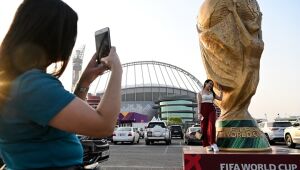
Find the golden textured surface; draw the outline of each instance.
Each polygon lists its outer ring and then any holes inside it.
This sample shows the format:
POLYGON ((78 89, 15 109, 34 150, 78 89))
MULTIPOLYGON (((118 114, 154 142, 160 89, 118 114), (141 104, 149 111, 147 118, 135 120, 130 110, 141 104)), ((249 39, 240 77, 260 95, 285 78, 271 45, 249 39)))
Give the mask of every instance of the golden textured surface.
MULTIPOLYGON (((208 78, 213 80, 215 84, 221 86, 223 90, 223 100, 216 103, 221 108, 221 114, 218 121, 253 120, 248 110, 251 98, 255 93, 259 80, 260 57, 263 51, 264 45, 262 38, 261 23, 262 15, 256 0, 205 0, 200 8, 197 24, 201 53, 203 61, 208 78)), ((245 150, 242 145, 245 145, 236 138, 251 137, 257 138, 257 141, 253 142, 253 150, 270 150, 269 145, 264 136, 260 131, 258 127, 251 127, 247 128, 241 127, 219 128, 217 134, 217 138, 222 140, 232 138, 236 141, 232 142, 241 149, 229 145, 220 147, 221 150, 245 150)), ((214 89, 217 93, 219 89, 214 89)))
POLYGON ((260 59, 264 45, 261 34, 261 13, 258 5, 255 0, 240 0, 235 3, 231 0, 205 0, 201 7, 199 12, 197 25, 199 33, 199 39, 202 57, 208 78, 212 79, 214 82, 222 87, 224 92, 222 101, 217 103, 221 110, 221 118, 238 120, 251 118, 251 116, 248 112, 248 108, 251 98, 255 93, 259 80, 259 71, 260 59))

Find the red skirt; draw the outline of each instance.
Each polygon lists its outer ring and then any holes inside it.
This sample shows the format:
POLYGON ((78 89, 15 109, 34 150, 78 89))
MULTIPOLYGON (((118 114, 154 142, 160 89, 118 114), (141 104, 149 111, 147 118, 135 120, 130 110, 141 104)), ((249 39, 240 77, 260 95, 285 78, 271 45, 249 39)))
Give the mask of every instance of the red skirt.
POLYGON ((216 112, 213 103, 201 103, 201 114, 203 117, 203 119, 201 121, 201 126, 203 143, 203 147, 209 146, 216 143, 216 129, 215 125, 216 119, 216 112))

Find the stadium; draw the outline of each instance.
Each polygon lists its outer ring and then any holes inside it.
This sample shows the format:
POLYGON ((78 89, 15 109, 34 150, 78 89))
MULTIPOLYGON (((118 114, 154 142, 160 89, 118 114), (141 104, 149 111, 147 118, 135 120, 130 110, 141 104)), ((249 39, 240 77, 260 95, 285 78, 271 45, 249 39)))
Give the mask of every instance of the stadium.
MULTIPOLYGON (((194 121, 195 107, 197 106, 195 102, 197 92, 199 92, 202 87, 202 85, 198 79, 186 71, 174 65, 156 61, 139 61, 124 64, 122 65, 123 69, 122 86, 122 102, 121 111, 122 113, 135 112, 147 116, 148 120, 152 119, 152 117, 157 115, 160 119, 165 120, 171 117, 180 117, 183 122, 188 121, 194 121)), ((106 87, 110 72, 107 72, 96 80, 92 86, 94 87, 92 94, 102 97, 101 96, 106 87)))
MULTIPOLYGON (((154 116, 166 121, 173 117, 180 117, 183 123, 193 121, 198 117, 195 115, 197 106, 196 101, 196 95, 202 88, 202 83, 193 75, 179 67, 170 64, 157 61, 136 61, 138 62, 133 62, 122 64, 123 71, 122 80, 122 92, 121 115, 123 121, 134 122, 146 122, 151 120, 154 116)), ((91 86, 88 97, 88 102, 92 105, 96 105, 101 99, 109 80, 110 75, 110 71, 108 71, 95 80, 91 86)), ((83 58, 84 48, 77 50, 73 58, 73 87, 81 72, 81 64, 83 58)))

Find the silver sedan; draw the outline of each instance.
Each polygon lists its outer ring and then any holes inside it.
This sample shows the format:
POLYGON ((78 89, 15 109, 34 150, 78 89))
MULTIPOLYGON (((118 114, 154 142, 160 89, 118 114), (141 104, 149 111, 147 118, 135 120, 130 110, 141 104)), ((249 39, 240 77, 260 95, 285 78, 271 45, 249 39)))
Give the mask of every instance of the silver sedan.
POLYGON ((139 140, 140 136, 137 130, 135 129, 137 128, 129 127, 119 127, 114 131, 113 135, 112 140, 114 144, 117 144, 119 142, 130 142, 131 144, 135 143, 139 143, 139 140))

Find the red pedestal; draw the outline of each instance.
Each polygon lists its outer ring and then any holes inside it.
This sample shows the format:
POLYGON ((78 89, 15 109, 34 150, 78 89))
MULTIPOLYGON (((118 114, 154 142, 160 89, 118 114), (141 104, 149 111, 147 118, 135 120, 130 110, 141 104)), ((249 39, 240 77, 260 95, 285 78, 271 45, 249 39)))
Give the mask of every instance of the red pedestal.
POLYGON ((183 164, 184 170, 296 170, 300 169, 300 153, 297 153, 297 150, 281 149, 272 148, 272 151, 268 152, 219 152, 215 153, 206 151, 202 146, 191 146, 183 148, 183 164))

